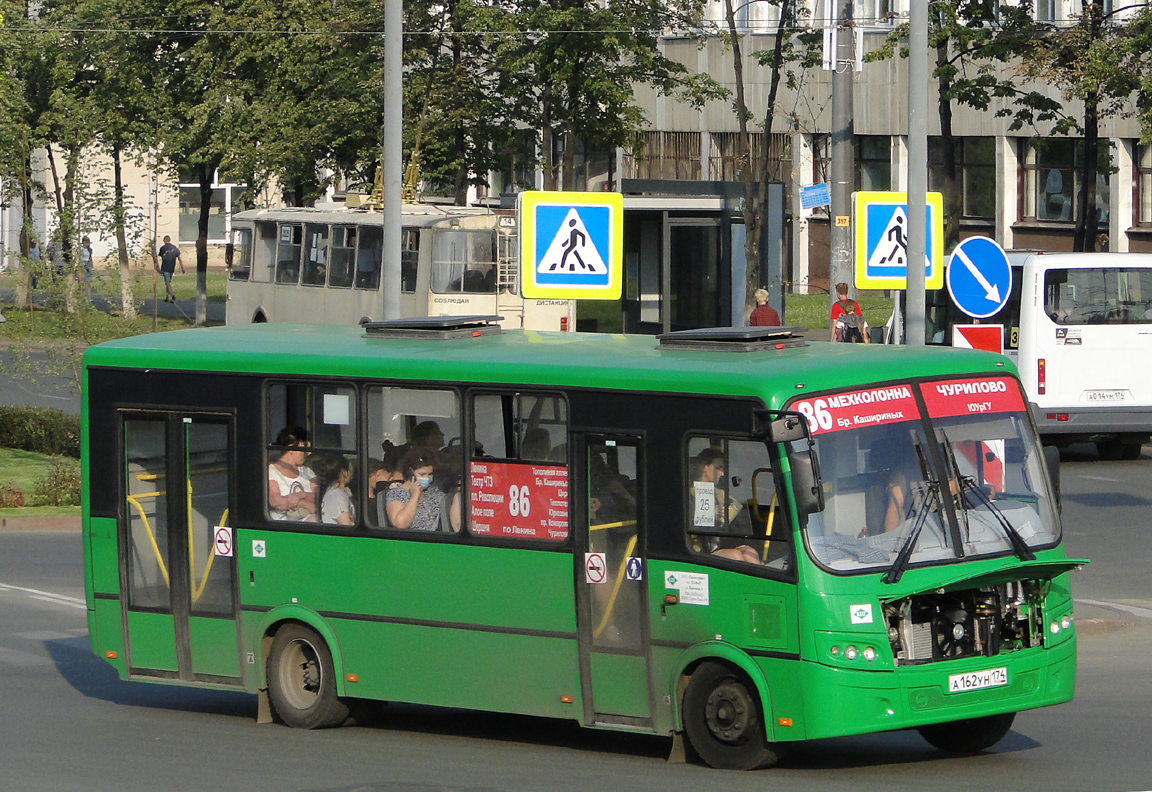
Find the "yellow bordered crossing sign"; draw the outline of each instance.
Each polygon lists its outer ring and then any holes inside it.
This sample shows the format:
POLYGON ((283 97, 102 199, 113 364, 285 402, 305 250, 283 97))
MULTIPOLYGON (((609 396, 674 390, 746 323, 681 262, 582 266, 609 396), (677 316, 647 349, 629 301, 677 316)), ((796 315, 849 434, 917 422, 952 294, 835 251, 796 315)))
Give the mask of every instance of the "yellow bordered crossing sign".
POLYGON ((623 196, 619 193, 528 191, 518 195, 521 236, 521 280, 523 297, 537 299, 593 299, 616 300, 621 297, 623 258, 623 196))
MULTIPOLYGON (((907 248, 907 196, 905 192, 859 191, 854 194, 855 286, 864 289, 906 289, 908 253, 907 248)), ((925 288, 931 290, 941 289, 944 285, 943 222, 942 193, 928 192, 927 197, 927 230, 925 244, 925 288)))

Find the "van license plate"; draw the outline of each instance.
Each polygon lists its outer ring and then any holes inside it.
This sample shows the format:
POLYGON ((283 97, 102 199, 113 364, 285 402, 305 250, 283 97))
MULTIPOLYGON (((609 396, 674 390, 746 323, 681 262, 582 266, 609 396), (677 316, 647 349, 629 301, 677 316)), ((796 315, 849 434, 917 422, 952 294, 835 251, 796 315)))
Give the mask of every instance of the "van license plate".
POLYGON ((1006 667, 997 668, 962 674, 950 675, 948 681, 948 693, 954 693, 1007 685, 1008 677, 1006 667))

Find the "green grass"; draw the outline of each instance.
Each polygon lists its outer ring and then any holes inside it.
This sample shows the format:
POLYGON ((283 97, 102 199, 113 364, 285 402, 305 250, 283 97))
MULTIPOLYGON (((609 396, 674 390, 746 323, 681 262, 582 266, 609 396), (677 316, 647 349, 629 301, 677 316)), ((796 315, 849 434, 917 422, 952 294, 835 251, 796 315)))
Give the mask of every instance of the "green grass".
MULTIPOLYGON (((785 311, 782 321, 787 325, 812 330, 820 329, 829 330, 831 302, 828 294, 811 294, 807 295, 785 295, 785 311)), ((861 292, 857 299, 869 325, 875 327, 886 324, 893 310, 894 300, 881 292, 861 292)))
MULTIPOLYGON (((57 457, 16 449, 0 448, 0 485, 11 485, 23 491, 27 502, 32 499, 36 482, 48 475, 54 460, 61 460, 70 465, 79 466, 79 460, 63 457, 57 457)), ((81 506, 41 506, 18 508, 0 508, 0 517, 80 516, 81 506)))

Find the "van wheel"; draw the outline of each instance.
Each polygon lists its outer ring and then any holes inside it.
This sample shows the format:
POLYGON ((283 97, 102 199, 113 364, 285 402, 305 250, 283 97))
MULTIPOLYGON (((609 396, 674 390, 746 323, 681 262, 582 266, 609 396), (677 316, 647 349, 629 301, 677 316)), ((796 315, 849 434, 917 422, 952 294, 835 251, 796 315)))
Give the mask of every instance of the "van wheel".
POLYGON ((771 766, 779 760, 778 750, 767 742, 764 722, 755 688, 742 673, 728 666, 705 661, 692 674, 684 696, 684 724, 690 745, 706 764, 719 769, 750 770, 771 766))
POLYGON ((308 729, 326 728, 340 725, 348 718, 350 706, 336 695, 336 686, 332 656, 324 640, 312 629, 298 623, 289 623, 281 627, 275 635, 268 658, 267 675, 270 701, 276 714, 290 727, 308 729))
POLYGON ((975 753, 989 748, 1001 740, 1011 728, 1016 712, 943 723, 920 727, 918 731, 924 739, 939 750, 952 753, 975 753))
POLYGON ((1123 460, 1132 461, 1140 458, 1142 451, 1142 444, 1138 443, 1126 443, 1123 448, 1123 452, 1121 457, 1123 460))
POLYGON ((1113 461, 1120 460, 1124 454, 1125 448, 1124 444, 1118 439, 1103 441, 1099 441, 1095 443, 1100 460, 1113 461))

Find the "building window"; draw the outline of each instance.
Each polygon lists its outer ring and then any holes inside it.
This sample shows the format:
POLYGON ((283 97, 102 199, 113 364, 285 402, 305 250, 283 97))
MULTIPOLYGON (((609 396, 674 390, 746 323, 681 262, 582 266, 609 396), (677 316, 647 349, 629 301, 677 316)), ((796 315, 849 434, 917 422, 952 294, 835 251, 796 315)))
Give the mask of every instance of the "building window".
MULTIPOLYGON (((958 188, 961 192, 961 210, 963 218, 990 219, 995 217, 996 197, 995 143, 992 137, 975 137, 971 138, 953 138, 957 171, 958 188)), ((929 189, 942 192, 946 183, 944 164, 944 152, 941 138, 935 137, 929 140, 929 189)))
MULTIPOLYGON (((1045 139, 1036 141, 1025 141, 1026 153, 1023 158, 1025 179, 1024 218, 1044 222, 1075 222, 1083 149, 1079 139, 1045 139)), ((1096 208, 1098 227, 1106 228, 1109 221, 1108 173, 1097 173, 1096 208)), ((1108 142, 1101 142, 1098 155, 1102 160, 1108 155, 1108 142)))
MULTIPOLYGON (((244 209, 242 197, 246 189, 244 185, 232 183, 219 183, 221 174, 217 173, 214 177, 210 199, 208 226, 208 241, 222 243, 227 242, 231 230, 230 219, 232 214, 244 209)), ((179 184, 179 217, 178 234, 180 243, 193 243, 198 239, 201 208, 201 193, 199 183, 183 183, 179 184)))
POLYGON ((642 134, 642 143, 638 149, 625 155, 624 170, 628 177, 642 179, 666 179, 697 180, 701 179, 700 144, 700 134, 693 132, 648 132, 642 134))
POLYGON ((856 140, 856 189, 864 191, 887 191, 891 189, 891 139, 886 136, 858 136, 856 140))
POLYGON ((1138 200, 1137 205, 1137 225, 1152 225, 1152 144, 1145 144, 1137 147, 1136 168, 1137 172, 1136 179, 1138 200))

